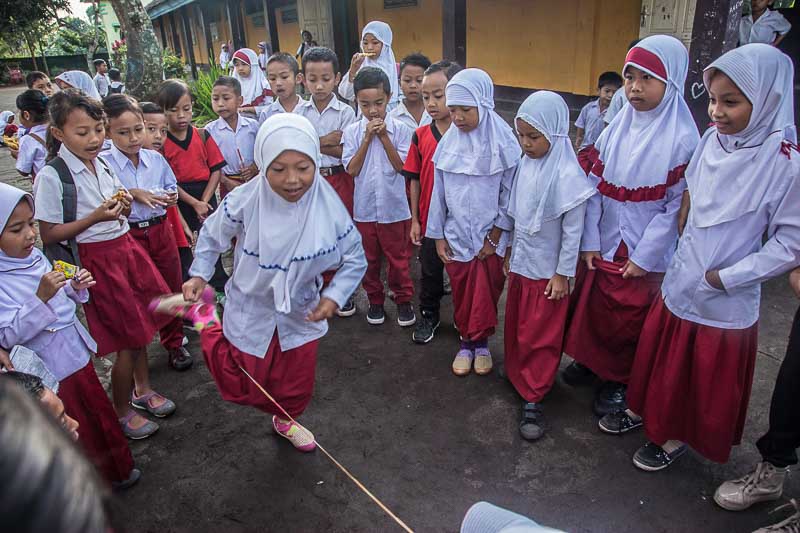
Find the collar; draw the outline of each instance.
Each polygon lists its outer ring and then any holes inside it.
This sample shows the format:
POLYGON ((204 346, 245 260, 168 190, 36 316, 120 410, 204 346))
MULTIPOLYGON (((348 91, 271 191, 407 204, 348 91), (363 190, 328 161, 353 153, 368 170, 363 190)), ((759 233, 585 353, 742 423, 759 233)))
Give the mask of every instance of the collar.
POLYGON ((435 121, 432 121, 429 126, 432 134, 434 138, 437 143, 441 140, 442 136, 435 123, 435 121))
POLYGON ((46 122, 45 124, 38 124, 33 126, 28 130, 28 134, 32 133, 39 134, 40 132, 45 133, 47 132, 49 126, 46 122))
POLYGON ((410 117, 416 121, 413 116, 405 105, 402 99, 394 109, 394 112, 398 115, 404 115, 410 117))
MULTIPOLYGON (((107 151, 118 167, 124 169, 129 164, 135 173, 137 167, 134 167, 132 161, 120 150, 116 146, 112 144, 112 147, 107 151)), ((139 163, 146 168, 150 167, 150 155, 146 149, 140 149, 139 156, 139 163)))
MULTIPOLYGON (((71 173, 76 174, 83 172, 89 172, 89 171, 85 164, 76 156, 62 143, 60 148, 58 154, 67 165, 71 173)), ((95 165, 96 172, 103 165, 95 165)))
POLYGON ((187 134, 184 140, 181 141, 168 131, 167 134, 168 139, 175 143, 178 147, 185 151, 189 149, 192 141, 194 126, 190 125, 187 130, 187 134))
MULTIPOLYGON (((347 104, 345 104, 339 100, 335 93, 332 93, 332 97, 326 106, 322 111, 320 115, 324 113, 327 109, 333 109, 339 111, 347 104)), ((301 106, 308 106, 313 107, 316 111, 317 107, 313 100, 313 95, 307 100, 301 99, 301 102, 298 103, 298 107, 301 106)))

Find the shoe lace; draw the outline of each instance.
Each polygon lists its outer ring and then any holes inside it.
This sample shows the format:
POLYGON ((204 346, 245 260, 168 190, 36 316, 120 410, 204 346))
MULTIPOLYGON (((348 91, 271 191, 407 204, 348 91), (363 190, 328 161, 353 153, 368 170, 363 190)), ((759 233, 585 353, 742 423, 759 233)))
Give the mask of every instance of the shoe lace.
POLYGON ((789 507, 794 507, 795 513, 783 521, 766 528, 766 531, 771 531, 785 533, 800 533, 800 505, 796 499, 791 499, 788 503, 778 506, 768 513, 771 514, 789 507))
POLYGON ((759 483, 768 477, 769 471, 765 462, 760 462, 757 466, 755 470, 739 479, 738 482, 744 484, 743 491, 749 493, 756 489, 759 483))

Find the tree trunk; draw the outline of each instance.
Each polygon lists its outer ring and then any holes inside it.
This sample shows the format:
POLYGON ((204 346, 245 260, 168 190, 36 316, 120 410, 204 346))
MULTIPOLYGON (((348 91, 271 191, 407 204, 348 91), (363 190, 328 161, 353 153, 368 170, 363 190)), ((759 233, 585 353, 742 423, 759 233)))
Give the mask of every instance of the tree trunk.
POLYGON ((26 36, 25 40, 29 50, 33 64, 34 70, 39 70, 37 60, 36 58, 35 43, 33 43, 31 38, 27 37, 26 36))
POLYGON ((124 33, 127 47, 127 61, 126 92, 140 99, 153 100, 163 79, 163 72, 162 51, 155 34, 152 23, 144 8, 141 0, 111 0, 111 4, 120 22, 121 28, 124 33))
POLYGON ((42 41, 40 39, 39 42, 39 46, 42 56, 43 68, 48 77, 51 77, 48 64, 46 58, 45 47, 42 41))

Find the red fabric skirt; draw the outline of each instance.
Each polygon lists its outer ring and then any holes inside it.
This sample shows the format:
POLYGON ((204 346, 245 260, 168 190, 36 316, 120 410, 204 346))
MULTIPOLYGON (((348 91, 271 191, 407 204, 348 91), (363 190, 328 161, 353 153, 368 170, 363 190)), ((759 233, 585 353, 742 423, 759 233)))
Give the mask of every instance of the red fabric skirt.
POLYGON ((115 412, 90 362, 85 366, 60 382, 58 395, 64 405, 65 413, 79 423, 78 432, 80 445, 101 474, 109 483, 127 480, 134 465, 133 458, 126 438, 123 433, 115 412))
POLYGON ((579 263, 575 289, 570 302, 570 318, 563 351, 580 363, 590 368, 603 380, 628 383, 641 330, 649 308, 658 294, 664 277, 664 273, 648 273, 645 277, 624 279, 619 269, 627 262, 627 250, 623 243, 614 262, 594 260, 595 270, 588 270, 583 262, 579 263))
POLYGON ((550 300, 544 295, 549 279, 533 280, 513 272, 509 274, 506 305, 504 341, 505 353, 505 366, 507 375, 517 391, 527 402, 540 402, 550 390, 555 380, 561 357, 564 333, 570 299, 550 300))
POLYGON ((651 308, 643 327, 626 400, 633 411, 643 417, 645 432, 649 439, 659 445, 671 439, 684 441, 705 457, 720 464, 728 460, 732 446, 740 443, 744 427, 754 372, 757 349, 757 324, 745 329, 731 330, 707 326, 681 319, 671 313, 659 297, 651 308))
POLYGON ((351 217, 353 216, 354 202, 354 179, 351 175, 344 171, 343 171, 333 175, 325 177, 326 181, 332 186, 346 207, 351 217))
POLYGON ((254 407, 265 412, 284 417, 282 413, 252 382, 242 371, 239 366, 243 367, 292 417, 298 417, 304 412, 312 397, 314 386, 318 339, 291 350, 282 352, 276 331, 263 359, 239 350, 225 338, 220 324, 202 330, 201 339, 204 357, 208 368, 215 381, 223 399, 235 403, 254 407))
POLYGON ((176 244, 178 248, 187 248, 190 246, 183 229, 180 219, 180 213, 176 205, 171 207, 167 208, 167 219, 175 238, 176 244))
POLYGON ((578 163, 587 175, 590 173, 591 169, 599 155, 598 151, 593 144, 585 147, 577 152, 578 163))
POLYGON ((156 331, 170 321, 169 317, 155 318, 147 309, 151 299, 170 293, 170 289, 144 249, 130 234, 126 234, 110 241, 78 244, 81 265, 91 273, 97 284, 90 289, 90 300, 84 307, 90 332, 98 345, 97 355, 102 356, 122 350, 146 346, 152 339, 156 331))
POLYGON ((505 276, 503 272, 503 258, 494 254, 483 260, 475 258, 468 262, 453 261, 445 265, 451 283, 454 311, 454 320, 462 339, 473 341, 483 340, 494 334, 497 323, 497 305, 505 283, 505 276))

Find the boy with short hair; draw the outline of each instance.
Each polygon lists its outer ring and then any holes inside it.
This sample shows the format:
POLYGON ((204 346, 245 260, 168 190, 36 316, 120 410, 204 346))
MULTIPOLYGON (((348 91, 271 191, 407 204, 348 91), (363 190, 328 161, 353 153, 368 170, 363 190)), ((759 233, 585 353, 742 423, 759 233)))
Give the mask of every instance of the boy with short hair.
POLYGON ((102 99, 105 98, 109 93, 110 81, 107 75, 107 71, 108 67, 104 59, 95 59, 93 62, 96 72, 96 74, 93 79, 95 85, 102 99))
POLYGON ((266 61, 266 76, 275 97, 274 101, 263 108, 258 115, 258 124, 263 124, 266 119, 277 113, 293 112, 301 100, 296 90, 298 85, 302 84, 303 76, 300 72, 298 63, 292 55, 284 52, 278 52, 269 57, 266 61))
POLYGON ((55 90, 51 81, 45 73, 38 71, 31 71, 26 76, 26 84, 28 88, 41 91, 49 98, 54 94, 55 90))
POLYGON ((421 92, 421 87, 425 72, 431 65, 431 60, 421 53, 413 53, 404 57, 400 63, 399 78, 400 86, 403 96, 397 106, 389 112, 391 116, 414 130, 419 127, 430 124, 432 119, 426 111, 421 92))
POLYGON ((385 322, 384 303, 385 299, 384 286, 380 276, 383 257, 387 259, 387 280, 398 309, 398 324, 404 327, 414 325, 416 318, 412 304, 413 286, 409 271, 409 235, 411 218, 402 171, 413 133, 411 129, 386 113, 391 96, 391 86, 387 75, 377 67, 366 67, 359 71, 353 82, 355 95, 363 118, 345 128, 342 138, 343 148, 342 158, 348 173, 354 177, 355 184, 354 207, 354 220, 361 235, 368 266, 362 283, 369 299, 368 323, 375 325, 385 322))
POLYGON ((421 246, 419 256, 421 267, 420 319, 417 323, 412 336, 413 341, 422 344, 430 342, 433 338, 439 323, 440 300, 445 293, 444 282, 444 264, 437 254, 435 240, 424 237, 434 181, 433 156, 441 138, 451 125, 450 113, 446 103, 445 90, 448 80, 463 68, 457 63, 445 60, 432 64, 425 70, 421 85, 421 93, 427 115, 433 121, 426 125, 421 125, 414 133, 402 173, 409 181, 412 218, 410 234, 410 240, 414 245, 421 246))
POLYGON ((604 116, 614 95, 622 86, 623 82, 622 77, 616 72, 608 71, 601 74, 598 81, 598 98, 585 105, 575 123, 577 131, 575 145, 578 151, 579 162, 586 173, 590 170, 591 153, 595 142, 605 127, 604 116))
POLYGON ((121 74, 120 70, 115 68, 111 68, 108 73, 108 77, 110 80, 109 94, 121 94, 125 93, 125 86, 121 79, 121 74))

